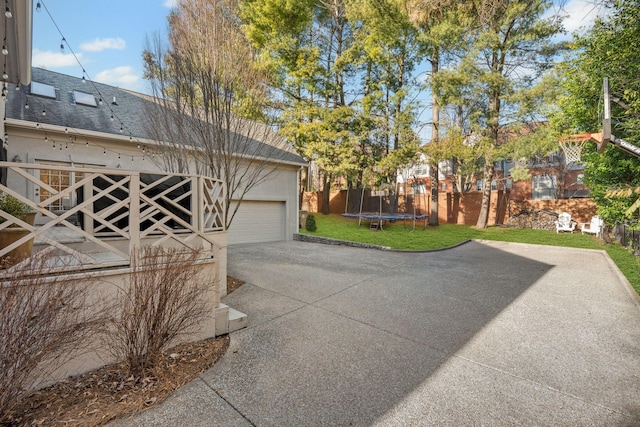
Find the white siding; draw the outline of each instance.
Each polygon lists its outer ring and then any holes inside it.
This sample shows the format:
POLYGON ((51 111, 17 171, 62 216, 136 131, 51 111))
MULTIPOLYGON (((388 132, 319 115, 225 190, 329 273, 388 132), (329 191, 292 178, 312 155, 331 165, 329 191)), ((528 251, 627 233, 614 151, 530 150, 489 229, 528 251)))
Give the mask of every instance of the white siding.
POLYGON ((286 240, 285 228, 286 218, 285 202, 277 201, 254 201, 244 200, 234 218, 228 232, 228 243, 233 244, 267 242, 286 240))
MULTIPOLYGON (((63 162, 69 164, 88 164, 98 167, 117 168, 150 172, 162 170, 147 156, 143 162, 140 152, 135 145, 131 146, 128 140, 122 141, 100 140, 100 146, 94 145, 94 139, 89 136, 90 145, 86 146, 84 136, 78 138, 78 141, 67 149, 52 149, 52 143, 44 144, 41 131, 33 129, 10 128, 8 158, 12 159, 17 155, 23 163, 48 162, 63 162), (106 147, 107 152, 105 155, 102 146, 106 147)), ((285 230, 282 236, 272 237, 276 240, 292 240, 294 235, 298 230, 298 174, 301 166, 281 164, 269 178, 249 190, 245 196, 245 200, 262 203, 276 203, 285 211, 281 213, 282 222, 277 225, 285 230)), ((34 201, 38 199, 32 186, 20 177, 9 176, 10 186, 20 193, 26 195, 34 201)), ((63 141, 68 140, 68 135, 49 133, 50 140, 63 141)), ((247 221, 253 224, 266 219, 258 217, 247 221)), ((259 215, 264 215, 259 209, 254 211, 259 215)), ((259 233, 255 235, 262 239, 267 239, 259 233)), ((277 229, 270 229, 275 233, 277 229)))

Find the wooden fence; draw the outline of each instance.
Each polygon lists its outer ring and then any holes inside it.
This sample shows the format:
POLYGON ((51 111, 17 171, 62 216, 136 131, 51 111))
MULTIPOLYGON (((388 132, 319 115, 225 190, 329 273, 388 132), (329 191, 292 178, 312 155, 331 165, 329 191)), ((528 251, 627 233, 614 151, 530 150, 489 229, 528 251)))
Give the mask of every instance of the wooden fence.
MULTIPOLYGON (((518 213, 522 210, 547 210, 555 212, 569 212, 577 222, 589 222, 592 216, 596 214, 597 210, 595 203, 589 198, 583 198, 548 200, 511 200, 509 192, 497 191, 492 191, 489 221, 490 225, 504 223, 510 216, 518 213)), ((475 225, 481 208, 482 192, 449 193, 438 194, 438 206, 439 222, 444 223, 475 225)), ((331 191, 330 198, 330 212, 339 214, 347 212, 358 213, 361 200, 363 211, 378 211, 380 205, 379 198, 365 192, 362 200, 361 190, 351 190, 348 195, 346 190, 331 191)), ((414 207, 417 213, 424 213, 429 214, 431 201, 429 195, 418 194, 385 198, 381 204, 383 212, 400 212, 413 213, 414 207)), ((304 194, 302 209, 312 212, 322 212, 322 192, 310 192, 304 194)))

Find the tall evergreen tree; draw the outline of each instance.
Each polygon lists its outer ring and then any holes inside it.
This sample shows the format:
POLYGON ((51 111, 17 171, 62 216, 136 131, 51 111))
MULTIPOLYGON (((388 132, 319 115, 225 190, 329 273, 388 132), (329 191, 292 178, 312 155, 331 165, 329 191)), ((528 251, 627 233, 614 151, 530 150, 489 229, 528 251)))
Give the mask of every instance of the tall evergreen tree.
MULTIPOLYGON (((449 0, 410 0, 407 5, 411 21, 421 30, 420 37, 425 46, 424 52, 430 65, 430 87, 432 100, 431 105, 432 116, 431 121, 431 144, 438 145, 440 137, 440 116, 441 100, 440 91, 437 85, 438 75, 445 59, 457 45, 462 37, 464 28, 461 24, 469 20, 467 4, 449 0)), ((431 200, 430 225, 438 225, 438 199, 439 161, 447 159, 435 155, 435 152, 442 152, 437 147, 426 148, 429 160, 431 188, 431 200)))
POLYGON ((518 94, 534 85, 542 73, 550 67, 560 45, 553 43, 552 38, 562 30, 560 16, 543 17, 552 4, 549 0, 475 0, 471 12, 474 17, 474 25, 463 39, 467 46, 462 52, 458 64, 451 72, 441 76, 441 85, 457 94, 461 93, 461 83, 473 104, 473 111, 470 117, 472 130, 476 135, 473 148, 481 152, 483 160, 483 196, 477 227, 486 228, 488 221, 492 181, 495 174, 494 162, 501 159, 499 134, 501 126, 505 124, 506 112, 517 108, 518 94))
POLYGON ((245 31, 257 50, 260 61, 271 74, 280 112, 282 134, 292 140, 300 152, 320 166, 323 172, 323 205, 327 210, 330 185, 336 177, 346 177, 348 181, 363 185, 364 170, 375 167, 381 180, 395 178, 397 163, 405 160, 407 149, 417 152, 418 142, 413 128, 417 109, 410 96, 417 85, 412 73, 420 56, 416 31, 410 24, 402 0, 352 0, 291 2, 284 0, 245 0, 242 4, 245 31), (389 157, 384 163, 380 163, 382 157, 389 157))

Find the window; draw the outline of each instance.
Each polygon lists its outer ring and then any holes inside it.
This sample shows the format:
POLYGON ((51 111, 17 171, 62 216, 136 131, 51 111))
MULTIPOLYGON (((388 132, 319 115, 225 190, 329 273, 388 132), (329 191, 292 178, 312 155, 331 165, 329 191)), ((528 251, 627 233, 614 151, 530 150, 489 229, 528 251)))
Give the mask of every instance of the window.
MULTIPOLYGON (((40 169, 40 180, 57 192, 59 192, 73 185, 80 180, 84 178, 84 173, 76 171, 62 171, 54 168, 58 166, 91 167, 96 167, 92 165, 50 162, 39 162, 40 164, 52 166, 52 169, 40 169)), ((58 211, 67 210, 76 205, 76 198, 75 194, 70 194, 69 196, 59 199, 47 206, 50 211, 58 211)), ((40 188, 40 203, 46 200, 53 195, 44 188, 40 188)))
POLYGON ((543 199, 547 200, 556 198, 556 176, 551 175, 547 174, 543 174, 539 175, 532 176, 532 199, 543 199))
POLYGON ((513 182, 511 178, 507 178, 505 181, 505 188, 511 190, 513 186, 513 182))
POLYGON ((509 175, 512 168, 513 169, 514 168, 516 164, 513 160, 512 158, 507 158, 505 161, 504 171, 504 175, 509 175))
POLYGON ((428 171, 426 166, 424 166, 418 165, 420 166, 415 166, 414 170, 414 174, 417 176, 420 176, 427 175, 428 171))
POLYGON ((495 179, 494 178, 491 182, 491 190, 497 190, 497 180, 495 179))
POLYGON ((483 180, 480 179, 476 181, 476 190, 478 191, 482 191, 483 187, 483 180))
POLYGON ((49 98, 56 99, 56 94, 55 87, 47 84, 41 83, 32 80, 31 85, 31 94, 49 98))
POLYGON ((555 151, 546 156, 541 155, 539 156, 535 156, 533 164, 534 167, 542 167, 550 165, 556 165, 560 163, 561 157, 559 151, 555 151))
MULTIPOLYGON (((44 169, 40 171, 40 178, 42 182, 48 185, 57 192, 61 191, 72 185, 75 180, 79 180, 83 177, 82 173, 73 172, 50 169, 44 169)), ((70 197, 64 197, 57 200, 48 206, 48 209, 52 211, 59 211, 67 209, 75 204, 75 199, 72 194, 70 197)), ((53 195, 45 188, 41 188, 40 195, 40 203, 46 200, 53 195)))
POLYGON ((446 192, 446 183, 443 182, 441 185, 441 192, 446 192))
POLYGON ((95 97, 91 94, 86 93, 74 90, 73 93, 76 104, 80 104, 90 106, 97 107, 97 105, 95 97))
POLYGON ((577 175, 576 179, 576 183, 580 185, 583 185, 584 183, 584 175, 585 174, 581 173, 577 175))
POLYGON ((444 160, 446 161, 440 161, 438 165, 439 176, 439 180, 443 180, 447 178, 445 177, 453 174, 453 162, 449 160, 444 160))
POLYGON ((414 182, 411 184, 414 195, 415 194, 426 194, 426 186, 424 183, 420 182, 414 182))

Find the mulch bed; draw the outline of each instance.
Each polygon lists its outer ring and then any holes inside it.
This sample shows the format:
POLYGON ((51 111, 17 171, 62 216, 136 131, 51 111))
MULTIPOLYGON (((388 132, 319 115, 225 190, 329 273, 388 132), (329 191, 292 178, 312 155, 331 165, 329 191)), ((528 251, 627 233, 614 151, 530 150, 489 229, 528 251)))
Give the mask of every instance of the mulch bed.
MULTIPOLYGON (((188 343, 177 346, 165 352, 159 367, 151 374, 142 378, 129 377, 124 363, 113 364, 75 377, 71 377, 57 384, 35 392, 25 398, 13 413, 13 425, 56 426, 100 426, 116 419, 133 415, 161 402, 182 386, 197 378, 201 373, 215 364, 225 353, 229 345, 229 336, 227 335, 192 343, 188 343)), ((228 277, 228 293, 232 292, 242 285, 242 281, 228 277)))
POLYGON ((233 278, 229 276, 227 278, 227 292, 228 294, 234 291, 244 284, 245 282, 238 279, 233 278))

